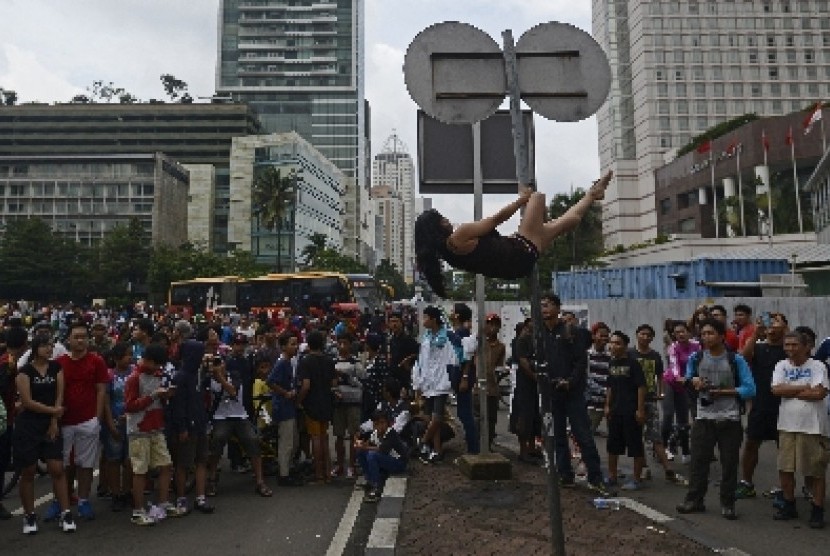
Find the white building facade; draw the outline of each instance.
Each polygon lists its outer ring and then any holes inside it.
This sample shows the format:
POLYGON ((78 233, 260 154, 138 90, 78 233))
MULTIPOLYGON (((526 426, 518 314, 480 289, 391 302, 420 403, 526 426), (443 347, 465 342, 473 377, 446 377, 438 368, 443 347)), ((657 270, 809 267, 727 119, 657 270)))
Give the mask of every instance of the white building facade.
POLYGON ((603 202, 603 230, 606 247, 638 243, 658 236, 654 170, 674 158, 675 152, 712 126, 749 112, 768 117, 802 109, 830 95, 830 2, 825 0, 699 1, 632 0, 627 2, 593 1, 593 34, 610 58, 613 80, 608 102, 598 111, 599 153, 602 172, 613 170, 616 177, 603 202))
POLYGON ((389 207, 384 218, 384 227, 394 234, 395 238, 387 243, 390 248, 394 245, 394 249, 386 249, 387 258, 394 263, 407 281, 412 282, 415 262, 414 247, 415 193, 415 170, 412 158, 399 138, 393 134, 387 141, 383 151, 374 157, 372 165, 372 185, 373 209, 381 208, 375 202, 376 195, 382 195, 381 200, 389 207), (400 206, 400 210, 391 210, 393 198, 400 206), (396 216, 399 211, 401 217, 390 220, 390 216, 396 216))

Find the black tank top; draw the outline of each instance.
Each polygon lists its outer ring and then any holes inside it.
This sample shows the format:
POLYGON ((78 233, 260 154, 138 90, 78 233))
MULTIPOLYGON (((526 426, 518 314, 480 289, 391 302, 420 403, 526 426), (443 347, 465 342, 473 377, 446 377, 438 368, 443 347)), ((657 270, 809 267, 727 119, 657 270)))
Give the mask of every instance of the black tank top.
POLYGON ((531 272, 538 256, 534 246, 526 240, 513 236, 505 237, 494 230, 484 236, 480 237, 476 246, 472 252, 464 255, 455 254, 445 247, 441 253, 441 257, 448 263, 455 268, 477 274, 481 274, 491 278, 516 279, 528 276, 531 272))
MULTIPOLYGON (((52 407, 55 405, 57 397, 57 380, 58 374, 61 370, 60 365, 54 361, 49 361, 45 375, 41 375, 34 367, 31 363, 27 363, 19 372, 29 377, 31 397, 33 401, 52 407)), ((17 419, 40 420, 49 420, 51 415, 43 413, 33 412, 29 410, 23 410, 17 419)))

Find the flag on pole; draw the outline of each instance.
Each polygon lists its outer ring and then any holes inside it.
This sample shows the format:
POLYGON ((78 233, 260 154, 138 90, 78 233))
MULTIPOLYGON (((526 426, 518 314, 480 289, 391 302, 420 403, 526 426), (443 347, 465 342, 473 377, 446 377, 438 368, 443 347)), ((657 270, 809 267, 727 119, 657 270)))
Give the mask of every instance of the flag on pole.
POLYGON ((762 130, 761 141, 762 139, 762 145, 765 153, 768 153, 770 146, 768 139, 765 133, 765 130, 762 130))
POLYGON ((711 144, 711 140, 708 139, 702 143, 697 147, 696 151, 700 154, 704 154, 710 152, 711 150, 712 145, 711 144))
POLYGON ((805 135, 810 133, 814 124, 822 119, 822 102, 817 102, 815 107, 808 117, 803 121, 804 133, 805 135))
POLYGON ((794 144, 793 133, 792 126, 790 126, 788 132, 786 136, 786 145, 791 146, 794 144))

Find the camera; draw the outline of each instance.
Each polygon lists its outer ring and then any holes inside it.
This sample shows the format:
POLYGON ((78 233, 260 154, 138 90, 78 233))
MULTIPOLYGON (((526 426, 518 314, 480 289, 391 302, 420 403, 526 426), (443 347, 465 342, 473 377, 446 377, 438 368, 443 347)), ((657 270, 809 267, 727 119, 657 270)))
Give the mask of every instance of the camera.
POLYGON ((708 379, 703 379, 703 385, 700 390, 699 396, 699 400, 702 407, 707 407, 713 404, 714 401, 710 394, 709 390, 711 386, 708 379))
POLYGON ((211 361, 212 365, 213 365, 217 366, 222 364, 223 360, 221 356, 217 355, 216 355, 212 357, 211 361))

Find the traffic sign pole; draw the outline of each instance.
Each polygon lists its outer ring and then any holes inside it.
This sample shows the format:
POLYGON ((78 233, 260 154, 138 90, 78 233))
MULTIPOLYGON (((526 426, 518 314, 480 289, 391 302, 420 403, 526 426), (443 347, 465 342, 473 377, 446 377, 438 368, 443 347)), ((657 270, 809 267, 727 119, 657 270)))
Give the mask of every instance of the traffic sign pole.
MULTIPOLYGON (((518 68, 514 41, 511 29, 502 33, 508 93, 513 129, 517 179, 520 187, 529 185, 529 173, 527 163, 527 145, 521 110, 518 68)), ((565 544, 559 483, 559 473, 555 463, 552 408, 550 402, 551 396, 544 396, 539 399, 549 403, 542 403, 540 409, 545 427, 543 431, 547 461, 547 488, 548 492, 551 535, 552 553, 558 556, 565 556, 565 544)), ((541 297, 538 264, 534 266, 529 278, 531 294, 531 314, 533 322, 537 365, 537 383, 541 393, 549 390, 550 382, 545 363, 544 328, 541 313, 541 297)))

